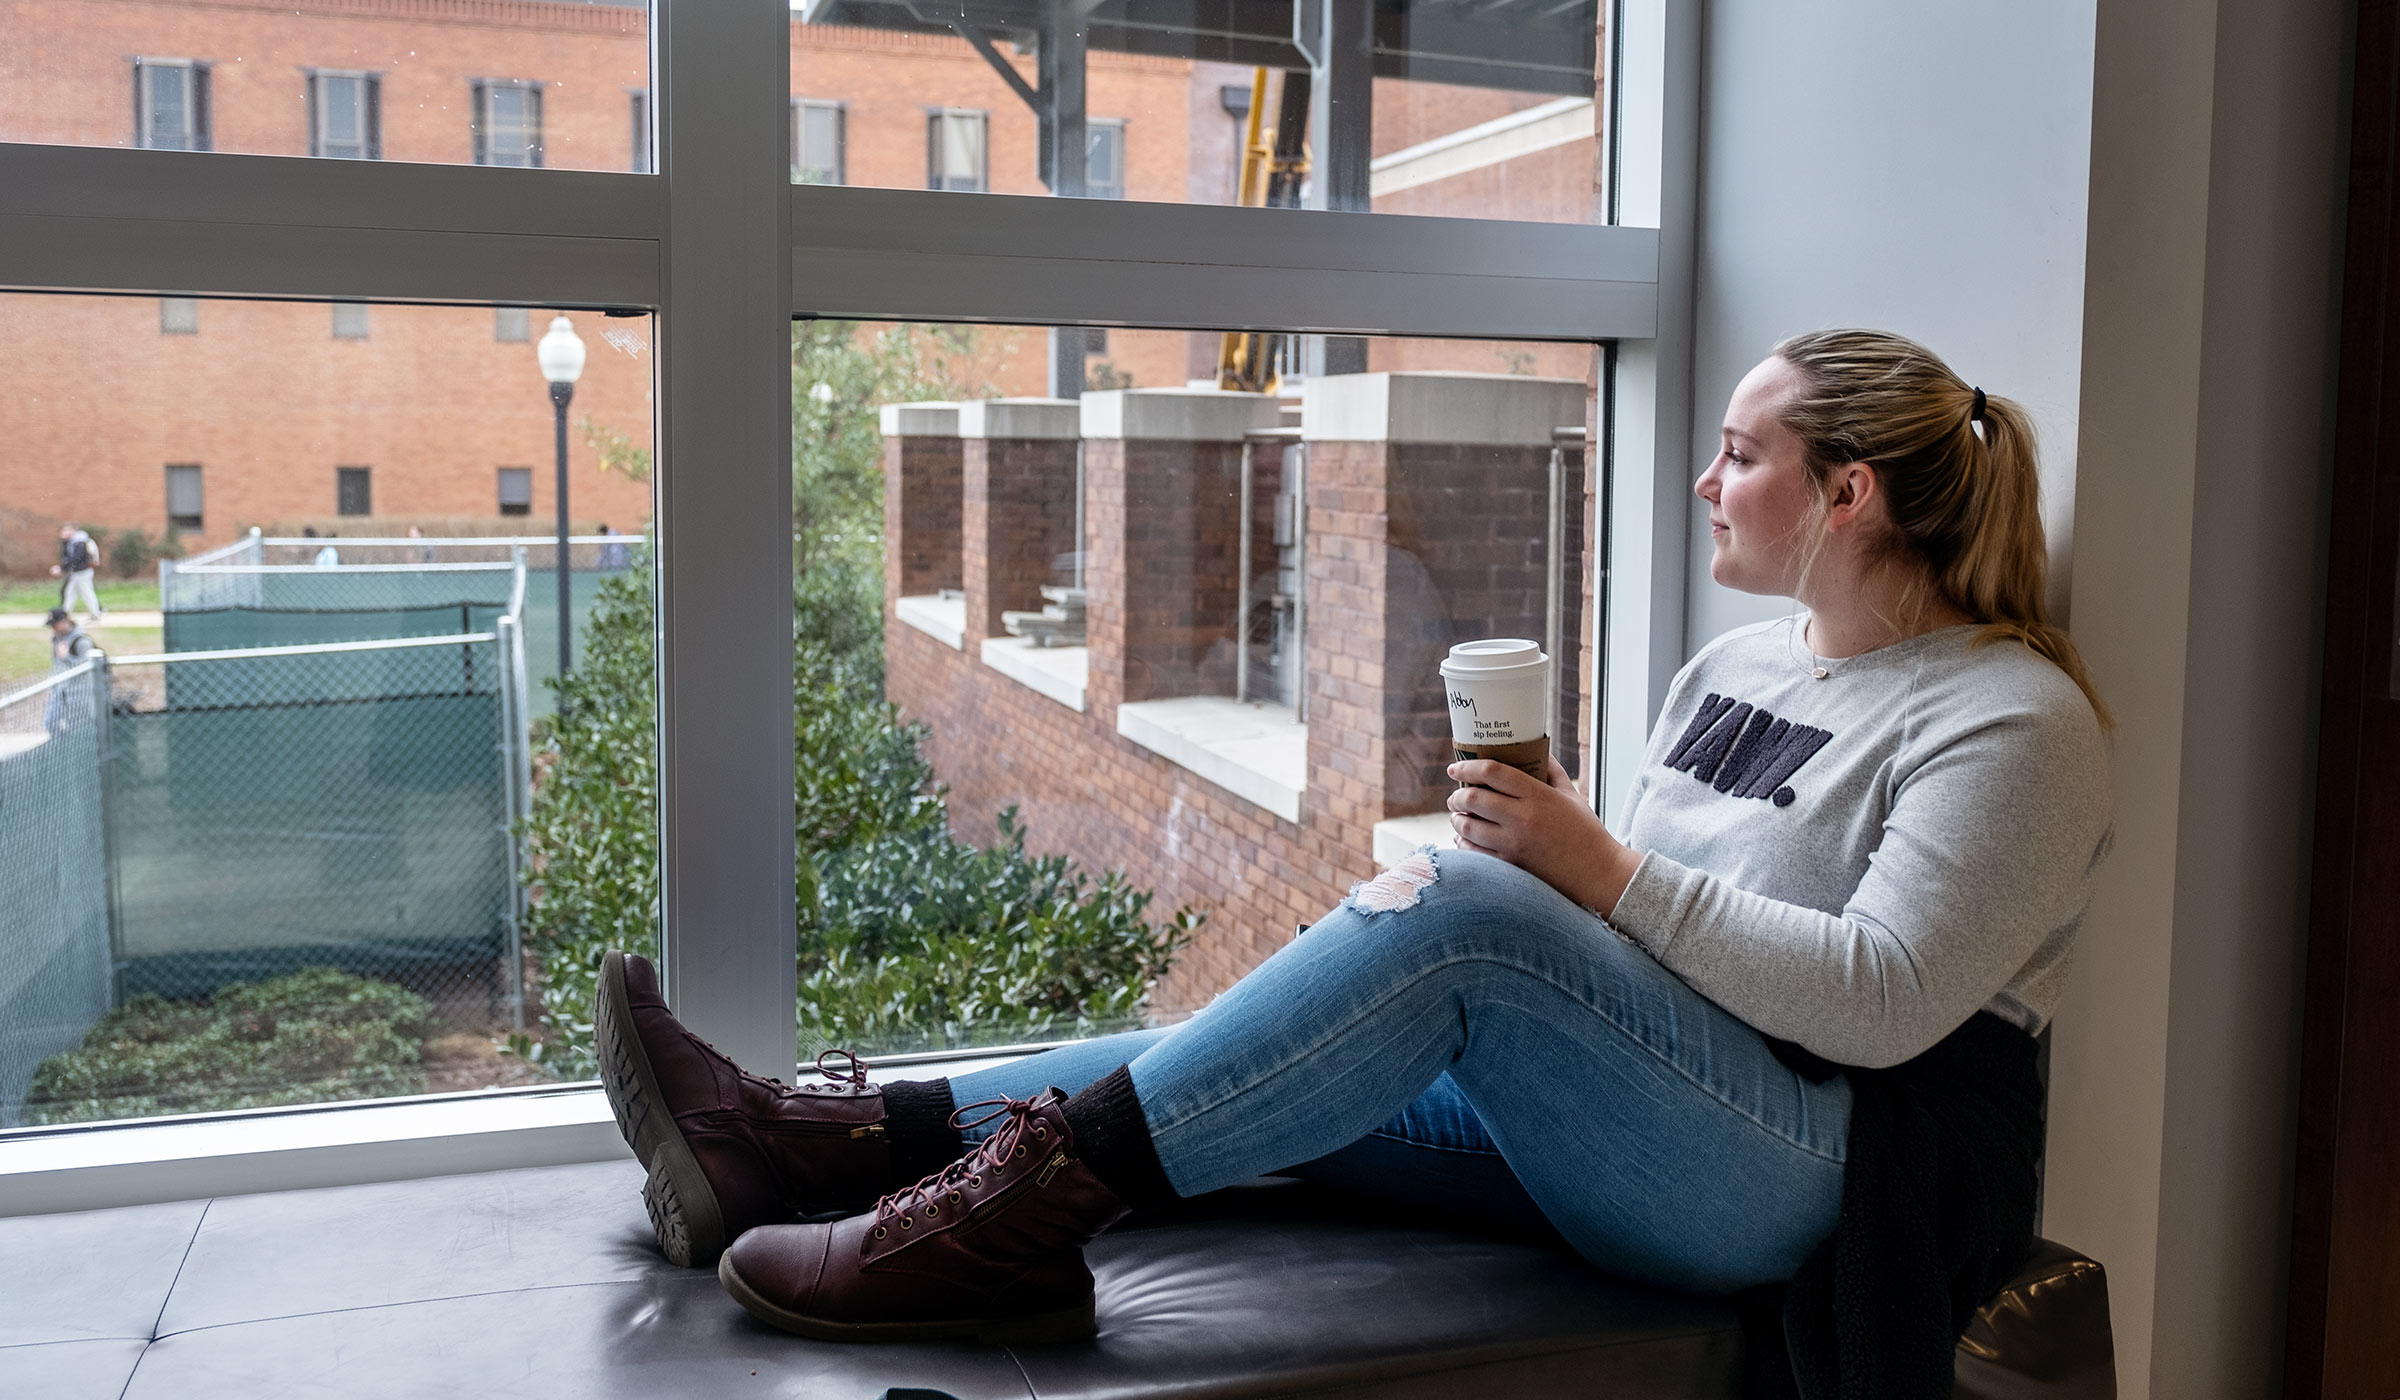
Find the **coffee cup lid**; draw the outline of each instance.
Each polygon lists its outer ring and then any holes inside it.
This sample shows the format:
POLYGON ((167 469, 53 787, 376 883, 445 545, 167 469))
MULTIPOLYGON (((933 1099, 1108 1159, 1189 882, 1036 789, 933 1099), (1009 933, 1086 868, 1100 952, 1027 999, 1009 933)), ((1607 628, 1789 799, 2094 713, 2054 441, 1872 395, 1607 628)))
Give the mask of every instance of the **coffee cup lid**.
POLYGON ((1537 642, 1525 639, 1496 638, 1465 642, 1454 645, 1440 667, 1446 676, 1514 670, 1546 661, 1537 642))

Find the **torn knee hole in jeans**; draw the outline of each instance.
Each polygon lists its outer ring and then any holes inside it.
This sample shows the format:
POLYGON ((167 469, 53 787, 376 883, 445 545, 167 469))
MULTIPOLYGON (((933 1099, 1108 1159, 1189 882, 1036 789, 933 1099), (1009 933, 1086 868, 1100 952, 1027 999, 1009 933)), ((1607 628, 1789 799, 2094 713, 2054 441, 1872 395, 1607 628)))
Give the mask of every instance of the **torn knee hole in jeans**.
POLYGON ((1423 891, 1437 880, 1438 871, 1430 848, 1422 848, 1374 878, 1355 886, 1346 902, 1362 913, 1398 912, 1416 906, 1423 891))

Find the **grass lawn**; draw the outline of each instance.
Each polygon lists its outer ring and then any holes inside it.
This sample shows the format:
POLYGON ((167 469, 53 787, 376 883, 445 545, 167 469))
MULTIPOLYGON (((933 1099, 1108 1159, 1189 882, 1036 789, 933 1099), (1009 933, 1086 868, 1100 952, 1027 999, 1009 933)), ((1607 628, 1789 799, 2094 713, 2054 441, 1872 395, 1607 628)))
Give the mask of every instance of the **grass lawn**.
MULTIPOLYGON (((0 628, 0 691, 11 690, 41 678, 49 672, 51 633, 42 629, 0 628)), ((104 624, 86 630, 102 650, 115 654, 155 653, 163 648, 162 629, 155 627, 128 628, 104 624)))
MULTIPOLYGON (((95 584, 102 608, 107 610, 156 611, 160 606, 159 585, 154 577, 147 579, 99 579, 95 584)), ((0 580, 0 612, 45 612, 58 603, 61 582, 53 578, 0 580)))

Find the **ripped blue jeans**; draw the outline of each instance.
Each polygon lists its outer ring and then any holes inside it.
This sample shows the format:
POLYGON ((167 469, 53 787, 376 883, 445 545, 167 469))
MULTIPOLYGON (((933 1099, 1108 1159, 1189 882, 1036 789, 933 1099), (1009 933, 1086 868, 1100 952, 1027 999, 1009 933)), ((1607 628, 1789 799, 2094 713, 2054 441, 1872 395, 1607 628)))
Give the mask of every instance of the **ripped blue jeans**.
POLYGON ((1541 879, 1490 856, 1447 850, 1417 857, 1368 883, 1191 1019, 1174 1027, 1102 1037, 954 1079, 956 1102, 1080 1088, 1127 1063, 1166 1176, 1187 1197, 1272 1171, 1312 1178, 1447 1218, 1551 1226, 1591 1262, 1621 1277, 1713 1294, 1788 1278, 1837 1220, 1851 1098, 1844 1078, 1813 1085, 1774 1059, 1760 1033, 1704 998, 1541 879))

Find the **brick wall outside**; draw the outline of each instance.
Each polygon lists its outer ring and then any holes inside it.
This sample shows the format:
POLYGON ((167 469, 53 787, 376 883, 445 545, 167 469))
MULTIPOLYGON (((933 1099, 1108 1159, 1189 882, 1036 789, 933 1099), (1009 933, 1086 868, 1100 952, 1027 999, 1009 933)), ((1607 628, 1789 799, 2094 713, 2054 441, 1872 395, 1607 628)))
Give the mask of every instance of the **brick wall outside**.
POLYGON ((1234 673, 1233 640, 1237 601, 1239 444, 1136 440, 1094 440, 1087 445, 1086 473, 1091 499, 1092 566, 1089 579, 1095 606, 1108 594, 1104 616, 1094 616, 1094 646, 1107 648, 1112 670, 1121 663, 1121 686, 1111 701, 1133 702, 1190 695, 1231 693, 1234 673), (1123 580, 1111 589, 1101 582, 1123 580))
MULTIPOLYGON (((0 400, 0 509, 33 524, 0 542, 0 571, 38 574, 53 561, 57 521, 164 533, 166 464, 201 464, 205 529, 189 545, 222 543, 254 526, 335 514, 337 466, 369 466, 378 516, 498 516, 498 468, 531 468, 533 510, 512 522, 537 535, 555 521, 553 410, 530 343, 496 341, 489 308, 373 306, 366 340, 336 340, 327 305, 229 301, 203 302, 197 335, 162 335, 156 297, 0 296, 0 342, 28 351, 9 358, 0 400)), ((652 514, 652 484, 605 470, 579 427, 586 418, 646 446, 652 437, 650 321, 572 313, 588 362, 569 411, 570 501, 575 518, 637 533, 652 514)), ((382 530, 369 518, 339 525, 344 535, 382 530)), ((537 340, 550 316, 532 316, 537 340)))
POLYGON ((994 815, 1003 805, 1019 804, 1030 851, 1068 854, 1090 869, 1124 869, 1137 885, 1154 891, 1153 918, 1188 904, 1210 912, 1199 936, 1154 998, 1156 1010, 1168 1017, 1197 1008, 1289 940, 1296 926, 1321 916, 1354 883, 1371 875, 1371 827, 1312 814, 1307 827, 1291 824, 1115 734, 1115 706, 1095 703, 1104 681, 1096 660, 1085 713, 1078 713, 983 666, 980 660, 902 624, 887 628, 887 692, 907 718, 930 726, 926 754, 950 789, 951 826, 962 839, 985 844, 995 837, 994 815))
POLYGON ((938 436, 898 436, 884 439, 886 576, 886 616, 892 599, 963 587, 963 455, 959 438, 938 436))
POLYGON ((963 443, 963 579, 970 639, 1007 635, 1001 618, 1004 611, 1037 611, 1044 605, 1041 587, 1072 582, 1059 560, 1074 551, 1076 444, 1075 440, 971 439, 963 443))
MULTIPOLYGON (((999 808, 1018 804, 1032 849, 1124 871, 1135 886, 1157 890, 1160 914, 1187 902, 1214 912, 1157 1001, 1163 1011, 1190 1010, 1230 984, 1372 871, 1373 825, 1388 817, 1439 810, 1448 792, 1449 724, 1437 667, 1449 644, 1477 636, 1542 634, 1549 449, 1314 441, 1308 447, 1307 606, 1308 767, 1301 823, 1287 822, 1117 734, 1121 704, 1182 694, 1230 695, 1231 563, 1238 547, 1237 445, 1099 438, 1085 443, 1090 671, 1081 714, 982 664, 976 646, 955 650, 904 624, 887 626, 887 695, 931 730, 926 752, 951 793, 952 826, 965 840, 990 841, 999 808)), ((1566 459, 1564 569, 1586 572, 1581 454, 1566 459)), ((969 442, 964 487, 970 556, 981 520, 998 518, 976 495, 1009 489, 1003 473, 974 469, 979 444, 969 442)), ((1255 466, 1254 568, 1272 570, 1272 506, 1277 467, 1255 466)), ((1565 643, 1560 715, 1581 716, 1580 643, 1565 643)), ((1576 578, 1565 579, 1563 636, 1580 637, 1586 605, 1576 578)), ((1557 738, 1571 772, 1579 758, 1579 723, 1557 738)), ((1071 521, 1071 499, 1050 507, 1071 521)))

